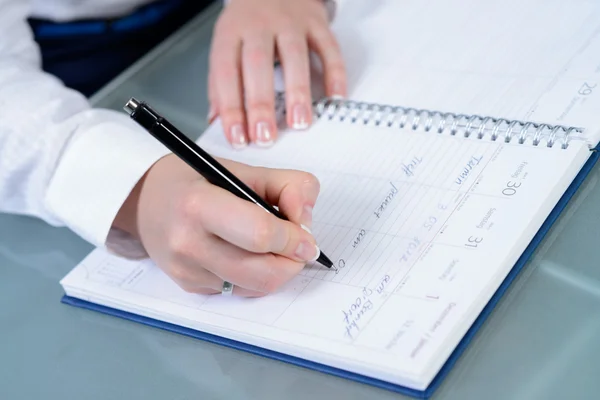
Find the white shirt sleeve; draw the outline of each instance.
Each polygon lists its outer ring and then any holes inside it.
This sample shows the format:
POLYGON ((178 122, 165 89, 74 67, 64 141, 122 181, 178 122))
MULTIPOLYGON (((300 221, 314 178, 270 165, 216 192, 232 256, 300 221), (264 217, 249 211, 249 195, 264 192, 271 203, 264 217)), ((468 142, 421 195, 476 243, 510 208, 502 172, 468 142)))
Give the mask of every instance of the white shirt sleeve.
MULTIPOLYGON (((108 110, 92 109, 83 95, 67 88, 56 78, 42 71, 39 51, 26 20, 30 10, 30 0, 0 0, 0 212, 28 215, 39 218, 54 226, 66 226, 86 240, 99 247, 110 246, 110 237, 114 238, 114 245, 133 244, 129 256, 142 256, 139 245, 117 234, 111 228, 114 218, 133 187, 154 162, 168 153, 167 149, 122 113, 108 110)), ((127 255, 125 247, 120 249, 122 254, 127 255)))

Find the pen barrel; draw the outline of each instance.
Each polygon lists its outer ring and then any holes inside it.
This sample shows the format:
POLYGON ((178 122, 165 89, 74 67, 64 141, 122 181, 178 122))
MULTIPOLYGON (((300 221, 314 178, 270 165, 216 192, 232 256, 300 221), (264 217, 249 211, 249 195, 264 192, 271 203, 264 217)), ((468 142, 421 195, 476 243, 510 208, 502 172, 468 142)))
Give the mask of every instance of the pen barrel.
POLYGON ((259 196, 250 188, 229 171, 210 155, 166 120, 148 108, 144 107, 145 112, 136 111, 131 115, 139 124, 146 128, 148 132, 212 184, 226 190, 242 199, 255 203, 266 211, 283 220, 288 220, 285 216, 259 196))

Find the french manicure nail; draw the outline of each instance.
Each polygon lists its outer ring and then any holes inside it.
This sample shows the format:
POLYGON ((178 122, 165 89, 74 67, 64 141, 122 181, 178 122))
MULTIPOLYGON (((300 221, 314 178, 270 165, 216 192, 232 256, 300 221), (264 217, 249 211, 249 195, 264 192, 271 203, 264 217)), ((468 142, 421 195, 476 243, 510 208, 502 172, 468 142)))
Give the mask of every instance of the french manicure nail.
POLYGON ((296 250, 295 255, 297 258, 306 261, 314 261, 319 257, 320 251, 318 247, 308 242, 304 241, 299 244, 296 250))
POLYGON ((236 124, 238 125, 234 125, 231 129, 231 141, 232 146, 236 149, 240 149, 246 147, 247 143, 246 138, 244 131, 244 130, 241 124, 236 124))
POLYGON ((268 123, 264 122, 258 122, 256 128, 256 137, 257 145, 264 147, 270 147, 273 143, 273 135, 271 131, 268 123))
POLYGON ((298 104, 293 107, 292 111, 293 129, 300 130, 306 129, 308 126, 308 111, 306 106, 302 104, 298 104))

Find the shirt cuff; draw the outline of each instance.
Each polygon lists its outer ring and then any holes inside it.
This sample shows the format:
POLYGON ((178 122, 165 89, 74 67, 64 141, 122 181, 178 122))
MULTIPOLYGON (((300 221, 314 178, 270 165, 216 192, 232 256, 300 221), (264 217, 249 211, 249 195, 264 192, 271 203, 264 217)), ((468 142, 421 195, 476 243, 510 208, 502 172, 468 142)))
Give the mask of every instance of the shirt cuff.
POLYGON ((105 247, 129 258, 145 257, 145 252, 139 242, 112 228, 112 224, 122 205, 134 187, 152 165, 161 158, 169 153, 168 149, 152 137, 127 116, 106 110, 91 110, 89 118, 92 122, 81 126, 64 150, 50 182, 45 200, 47 208, 70 229, 87 241, 98 247, 105 247))

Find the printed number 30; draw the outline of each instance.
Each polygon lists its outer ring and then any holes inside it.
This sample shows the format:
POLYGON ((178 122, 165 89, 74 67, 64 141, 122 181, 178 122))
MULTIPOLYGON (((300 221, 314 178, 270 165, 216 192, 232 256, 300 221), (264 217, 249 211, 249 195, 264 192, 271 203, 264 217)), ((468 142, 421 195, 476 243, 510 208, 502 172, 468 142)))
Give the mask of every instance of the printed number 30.
POLYGON ((515 193, 516 195, 516 188, 519 188, 521 185, 521 183, 516 183, 509 181, 508 183, 507 181, 506 187, 502 190, 502 194, 503 194, 506 196, 513 196, 515 193))

